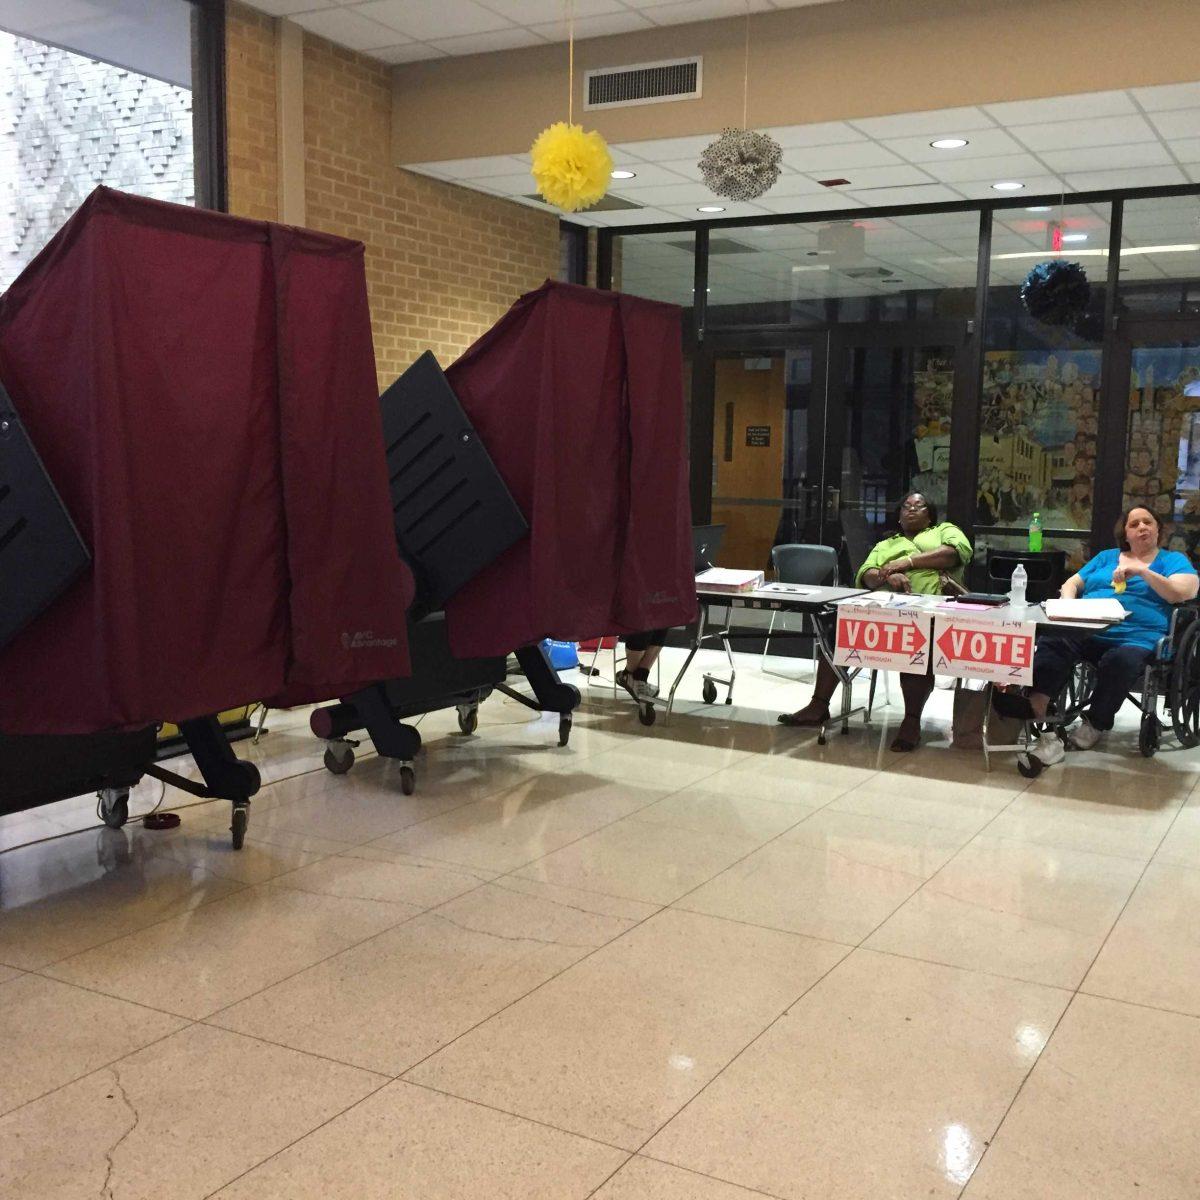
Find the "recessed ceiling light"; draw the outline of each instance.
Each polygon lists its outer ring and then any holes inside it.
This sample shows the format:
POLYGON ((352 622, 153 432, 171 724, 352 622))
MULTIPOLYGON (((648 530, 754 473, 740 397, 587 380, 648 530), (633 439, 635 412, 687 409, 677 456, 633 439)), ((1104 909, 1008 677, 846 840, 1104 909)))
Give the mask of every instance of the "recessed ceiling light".
POLYGON ((716 205, 704 205, 698 207, 696 211, 703 213, 719 213, 725 211, 724 206, 716 205))
POLYGON ((1023 189, 1025 185, 1023 183, 1015 181, 999 181, 991 185, 992 189, 1003 192, 1015 191, 1023 189))
POLYGON ((966 147, 969 143, 967 139, 953 137, 936 139, 930 142, 930 147, 941 150, 954 150, 966 147))
POLYGON ((636 177, 636 172, 626 169, 614 169, 611 173, 611 178, 619 180, 628 180, 636 177))
POLYGON ((1065 243, 1075 243, 1086 242, 1089 236, 1085 233, 1070 233, 1063 235, 1062 240, 1065 243))
POLYGON ((1035 213, 1047 212, 1051 211, 1051 206, 1034 206, 1025 208, 1025 211, 1035 213))

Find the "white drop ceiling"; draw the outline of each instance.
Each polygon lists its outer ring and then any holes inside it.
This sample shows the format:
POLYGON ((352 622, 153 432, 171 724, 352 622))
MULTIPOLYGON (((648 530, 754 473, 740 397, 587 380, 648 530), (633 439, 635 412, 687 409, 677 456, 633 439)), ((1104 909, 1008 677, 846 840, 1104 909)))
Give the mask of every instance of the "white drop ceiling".
MULTIPOLYGON (((310 31, 339 44, 393 64, 504 50, 564 41, 567 36, 567 0, 248 0, 249 5, 273 16, 286 16, 310 31)), ((572 0, 575 36, 581 39, 744 15, 747 10, 758 12, 837 2, 833 0, 572 0)))

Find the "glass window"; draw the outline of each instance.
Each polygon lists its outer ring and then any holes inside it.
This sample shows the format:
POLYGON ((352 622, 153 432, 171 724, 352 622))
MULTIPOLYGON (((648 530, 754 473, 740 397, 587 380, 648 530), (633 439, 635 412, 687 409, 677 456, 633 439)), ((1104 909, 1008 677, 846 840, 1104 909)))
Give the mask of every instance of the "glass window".
POLYGON ((898 322, 969 316, 974 312, 979 216, 975 211, 941 214, 920 214, 889 218, 868 217, 811 223, 741 227, 713 231, 709 237, 708 320, 710 326, 768 324, 821 325, 831 323, 898 322))
POLYGON ((994 221, 981 405, 981 428, 976 526, 1025 530, 1034 512, 1040 512, 1044 529, 1090 530, 1094 484, 1106 266, 1110 209, 1105 204, 1056 206, 1051 210, 1023 209, 997 211, 994 221), (1089 277, 1090 295, 1086 309, 1067 326, 1045 324, 1030 315, 1019 297, 1020 285, 1035 265, 1052 259, 1080 262, 1089 277))
POLYGON ((1124 203, 1118 297, 1120 311, 1130 315, 1200 314, 1200 196, 1128 200, 1124 203))
POLYGON ((173 202, 195 203, 196 185, 193 127, 193 5, 184 0, 89 0, 88 4, 6 6, 20 10, 8 19, 9 31, 0 33, 0 290, 9 284, 98 183, 173 202))
POLYGON ((689 310, 693 308, 695 259, 695 234, 691 232, 651 233, 614 236, 612 242, 612 290, 680 305, 689 310))

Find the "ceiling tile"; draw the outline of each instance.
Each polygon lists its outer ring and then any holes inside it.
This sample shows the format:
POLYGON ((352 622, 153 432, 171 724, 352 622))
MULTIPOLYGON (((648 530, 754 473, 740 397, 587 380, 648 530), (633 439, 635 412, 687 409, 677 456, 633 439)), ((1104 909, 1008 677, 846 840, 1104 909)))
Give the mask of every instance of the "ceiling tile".
POLYGON ((813 147, 804 147, 785 150, 783 154, 783 164, 794 170, 809 174, 833 174, 855 168, 902 165, 903 160, 884 147, 868 140, 858 143, 813 147))
POLYGON ((788 171, 781 175, 779 179, 770 190, 768 194, 778 196, 795 196, 815 194, 822 194, 828 190, 821 184, 805 175, 788 171))
MULTIPOLYGON (((626 9, 611 13, 587 17, 577 17, 574 23, 575 37, 579 40, 653 28, 653 24, 643 15, 626 9)), ((566 41, 568 34, 568 24, 564 19, 553 22, 534 24, 533 29, 542 36, 553 41, 566 41)))
POLYGON ((707 214, 697 213, 695 205, 663 205, 664 211, 675 214, 675 220, 706 220, 765 215, 764 210, 757 202, 752 204, 736 202, 721 198, 714 198, 710 196, 709 201, 714 204, 721 204, 725 210, 719 214, 707 214))
POLYGON ((1172 165, 1171 157, 1161 143, 1154 141, 1136 144, 1087 147, 1069 150, 1043 151, 1040 156, 1047 166, 1058 173, 1097 171, 1140 167, 1172 165))
POLYGON ((968 146, 953 150, 937 150, 929 144, 933 140, 929 135, 886 139, 887 147, 906 160, 919 163, 932 162, 955 162, 969 158, 993 157, 1022 152, 1022 147, 1004 130, 996 128, 946 133, 947 137, 961 137, 968 140, 968 146))
POLYGON ((950 109, 859 119, 850 122, 853 126, 872 137, 885 139, 894 138, 927 136, 931 138, 956 135, 968 130, 988 128, 995 123, 980 109, 975 107, 963 107, 950 109))
POLYGON ((620 194, 639 203, 662 206, 701 204, 722 201, 714 199, 714 193, 703 183, 682 181, 676 184, 667 184, 640 186, 634 186, 638 181, 620 182, 620 194))
POLYGON ((512 197, 526 195, 537 192, 537 186, 530 172, 523 171, 509 174, 472 179, 468 185, 484 188, 492 192, 512 197))
POLYGON ((844 122, 827 122, 811 124, 774 127, 768 127, 763 131, 772 136, 784 149, 860 142, 866 140, 866 135, 844 122))
POLYGON ((1170 150, 1180 162, 1193 163, 1200 162, 1200 136, 1191 138, 1172 139, 1168 144, 1170 150))
POLYGON ((1189 108, 1200 108, 1200 82, 1132 89, 1132 94, 1139 104, 1148 111, 1153 112, 1189 108))
POLYGON ((1194 137, 1200 135, 1200 108, 1191 108, 1151 114, 1150 120, 1161 136, 1168 139, 1194 137))
POLYGON ((694 178, 672 170, 666 163, 662 166, 614 154, 614 163, 618 168, 623 166, 636 172, 634 180, 613 180, 612 185, 614 189, 683 183, 699 179, 698 170, 694 178))
POLYGON ((898 186, 923 185, 930 183, 931 179, 922 169, 910 164, 901 164, 893 166, 871 167, 858 168, 845 172, 850 182, 846 190, 858 191, 863 189, 898 186))
POLYGON ((353 11, 387 26, 411 38, 429 40, 490 31, 512 26, 509 21, 472 0, 368 0, 355 5, 353 11))
POLYGON ((1017 193, 996 191, 991 184, 1000 180, 982 181, 956 181, 953 185, 954 189, 968 199, 1015 199, 1028 203, 1036 203, 1035 197, 1059 194, 1063 188, 1063 183, 1058 177, 1042 174, 1017 179, 1026 186, 1017 193))
POLYGON ((386 63, 396 65, 444 57, 445 53, 431 44, 420 42, 407 42, 402 44, 369 51, 369 56, 386 63))
POLYGON ((656 4, 644 10, 654 23, 661 25, 686 23, 745 16, 748 6, 751 12, 761 12, 771 9, 770 0, 685 0, 681 3, 656 4))
POLYGON ((365 51, 395 44, 398 40, 395 30, 367 18, 352 10, 340 8, 295 15, 291 19, 309 31, 352 50, 365 51))
POLYGON ((866 191, 855 191, 855 197, 863 203, 872 207, 891 205, 951 202, 961 199, 956 192, 941 184, 931 184, 922 186, 874 188, 866 191))
POLYGON ((619 143, 614 149, 649 162, 666 162, 684 159, 696 160, 704 150, 719 134, 715 132, 698 136, 635 142, 619 143))
POLYGON ((921 169, 931 176, 944 182, 966 181, 975 182, 982 181, 991 182, 1008 179, 1020 180, 1027 176, 1044 174, 1045 169, 1034 156, 1025 153, 1002 156, 960 159, 947 155, 946 160, 921 163, 921 169))
POLYGON ((1006 126, 1033 124, 1135 114, 1137 109, 1124 91, 1108 91, 983 105, 985 111, 1000 124, 1006 126))
POLYGON ((1116 145, 1154 140, 1156 135, 1141 115, 1116 116, 1100 120, 1069 120, 1031 125, 1013 126, 1010 131, 1016 139, 1033 151, 1079 148, 1089 146, 1116 145))
POLYGON ((338 0, 251 0, 252 6, 258 10, 272 16, 289 16, 321 9, 339 7, 338 0))
MULTIPOLYGON (((543 23, 553 23, 561 20, 564 12, 564 0, 482 0, 486 7, 516 24, 528 26, 543 23)), ((576 19, 622 11, 625 7, 620 0, 572 0, 573 8, 576 19)))
POLYGON ((1101 171, 1069 175, 1066 179, 1071 190, 1083 191, 1165 186, 1189 182, 1178 167, 1171 166, 1101 171))
POLYGON ((514 28, 473 34, 445 39, 437 39, 431 44, 450 55, 464 55, 493 52, 546 44, 544 39, 530 30, 514 28))
MULTIPOLYGON (((652 207, 641 209, 608 211, 596 215, 597 223, 602 225, 623 226, 647 223, 660 223, 678 221, 680 217, 674 213, 652 207)), ((690 219, 697 215, 692 211, 689 217, 684 219, 690 219)), ((588 214, 578 214, 584 216, 588 214)))
POLYGON ((809 212, 815 213, 862 207, 861 202, 840 189, 828 189, 821 194, 788 197, 784 196, 775 197, 770 193, 755 202, 769 212, 779 214, 809 212))
POLYGON ((480 179, 515 174, 528 168, 517 156, 493 156, 482 158, 448 160, 425 164, 447 178, 459 180, 480 179))

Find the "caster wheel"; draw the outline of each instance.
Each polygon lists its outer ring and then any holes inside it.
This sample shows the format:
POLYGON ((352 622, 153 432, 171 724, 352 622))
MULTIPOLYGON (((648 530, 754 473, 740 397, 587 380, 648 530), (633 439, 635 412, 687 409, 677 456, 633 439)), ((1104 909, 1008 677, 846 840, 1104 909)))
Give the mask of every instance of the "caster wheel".
POLYGON ((468 736, 474 734, 478 726, 478 709, 473 706, 458 706, 458 723, 461 734, 468 736))
POLYGON ((656 721, 656 710, 652 704, 639 705, 638 717, 641 724, 648 727, 654 725, 656 721))
POLYGON ((113 829, 120 829, 127 823, 129 814, 129 793, 127 789, 111 789, 104 789, 99 793, 101 817, 107 827, 113 829))
POLYGON ((414 769, 410 766, 403 766, 400 771, 401 790, 404 795, 411 796, 415 791, 415 774, 414 769))
POLYGON ((824 747, 827 743, 827 738, 823 732, 817 736, 817 744, 824 747))
POLYGON ((249 820, 249 810, 247 806, 235 806, 232 811, 231 832, 232 846, 234 850, 241 850, 243 847, 249 820))
POLYGON ((717 689, 715 683, 709 679, 705 679, 702 688, 702 696, 705 704, 711 704, 715 703, 717 696, 717 689))
POLYGON ((1044 764, 1036 758, 1026 754, 1019 754, 1017 760, 1018 770, 1022 777, 1029 779, 1037 778, 1044 768, 1044 764))
POLYGON ((724 702, 727 705, 732 705, 732 696, 730 692, 726 698, 724 702))
POLYGON ((1160 739, 1159 724, 1156 715, 1147 715, 1142 718, 1139 733, 1139 750, 1143 757, 1149 758, 1154 756, 1159 747, 1160 739))
POLYGON ((325 768, 331 773, 337 775, 344 775, 354 766, 355 758, 353 748, 347 745, 335 747, 328 747, 325 751, 323 760, 325 768))
POLYGON ((564 747, 568 744, 572 727, 572 719, 570 715, 564 715, 560 718, 558 744, 559 748, 564 747))

